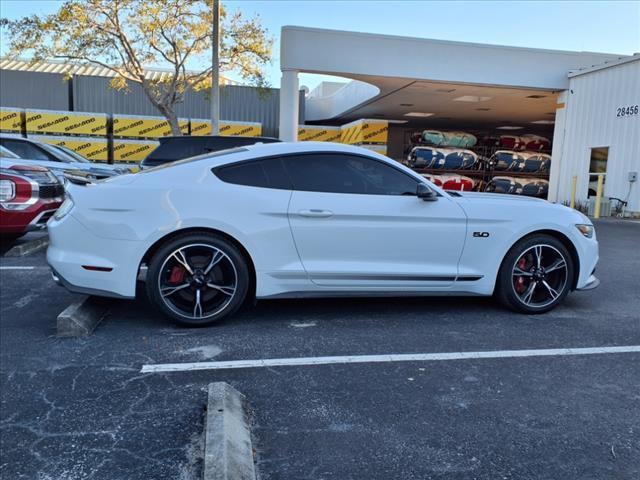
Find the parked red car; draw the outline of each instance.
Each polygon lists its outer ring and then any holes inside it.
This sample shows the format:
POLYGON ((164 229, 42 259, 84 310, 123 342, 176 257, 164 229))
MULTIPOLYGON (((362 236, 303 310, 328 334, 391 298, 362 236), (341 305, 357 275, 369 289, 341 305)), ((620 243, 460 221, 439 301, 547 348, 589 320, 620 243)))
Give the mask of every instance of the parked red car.
POLYGON ((13 240, 32 230, 44 229, 48 219, 53 215, 64 199, 64 186, 50 171, 42 167, 22 164, 5 156, 0 161, 0 236, 2 240, 9 241, 13 240))

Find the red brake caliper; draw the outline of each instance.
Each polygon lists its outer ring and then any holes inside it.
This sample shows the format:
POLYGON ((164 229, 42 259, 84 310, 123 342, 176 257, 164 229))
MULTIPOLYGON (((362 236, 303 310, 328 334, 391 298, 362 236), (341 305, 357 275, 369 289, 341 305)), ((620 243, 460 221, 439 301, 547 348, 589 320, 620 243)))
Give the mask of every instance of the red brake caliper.
MULTIPOLYGON (((518 276, 515 282, 515 289, 517 293, 522 293, 526 290, 525 281, 525 280, 523 276, 518 276)), ((526 262, 525 258, 521 258, 517 263, 517 267, 521 270, 525 270, 526 262)))
POLYGON ((185 271, 184 267, 177 265, 173 267, 172 268, 171 273, 169 279, 168 278, 168 283, 173 284, 178 284, 183 282, 185 275, 185 271))

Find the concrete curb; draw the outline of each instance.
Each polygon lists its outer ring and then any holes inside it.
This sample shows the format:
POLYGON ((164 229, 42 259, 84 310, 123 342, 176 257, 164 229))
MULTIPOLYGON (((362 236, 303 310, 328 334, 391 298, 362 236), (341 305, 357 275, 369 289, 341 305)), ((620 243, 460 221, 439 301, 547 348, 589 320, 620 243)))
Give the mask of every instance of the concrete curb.
POLYGON ((19 257, 28 255, 47 248, 49 241, 48 235, 22 244, 17 245, 8 250, 4 255, 6 257, 19 257))
POLYGON ((57 316, 57 336, 62 337, 71 337, 86 336, 90 334, 109 311, 108 306, 104 299, 93 297, 84 297, 83 299, 70 305, 62 312, 57 316))
POLYGON ((248 416, 246 397, 225 382, 215 382, 208 385, 208 400, 205 429, 204 480, 256 480, 248 416))

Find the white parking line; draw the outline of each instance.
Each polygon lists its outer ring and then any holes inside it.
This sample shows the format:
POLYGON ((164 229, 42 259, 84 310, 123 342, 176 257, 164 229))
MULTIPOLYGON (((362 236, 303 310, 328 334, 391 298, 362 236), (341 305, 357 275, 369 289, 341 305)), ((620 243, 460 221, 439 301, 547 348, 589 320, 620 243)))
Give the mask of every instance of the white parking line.
POLYGON ((45 267, 25 266, 0 266, 0 270, 32 270, 36 268, 45 268, 45 267))
POLYGON ((435 361, 473 359, 485 359, 584 355, 630 353, 640 353, 640 344, 631 346, 547 349, 512 350, 490 351, 401 354, 374 355, 338 356, 287 358, 200 362, 145 365, 141 368, 141 373, 154 373, 205 370, 212 370, 258 368, 282 366, 303 366, 337 364, 435 361))

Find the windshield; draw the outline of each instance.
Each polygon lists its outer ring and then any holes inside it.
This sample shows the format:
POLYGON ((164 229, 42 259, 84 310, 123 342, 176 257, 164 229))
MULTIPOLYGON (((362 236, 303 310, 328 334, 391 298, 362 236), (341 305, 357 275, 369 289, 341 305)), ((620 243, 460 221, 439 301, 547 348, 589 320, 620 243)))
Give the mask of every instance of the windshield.
POLYGON ((53 147, 57 150, 58 150, 71 157, 75 160, 79 162, 86 163, 90 163, 92 162, 81 155, 65 146, 57 145, 50 145, 53 147))
POLYGON ((57 148, 57 146, 49 144, 42 142, 38 142, 38 146, 46 151, 58 161, 66 163, 78 163, 78 160, 61 149, 57 148))
POLYGON ((0 157, 4 158, 19 159, 20 157, 15 154, 5 147, 0 145, 0 157))

